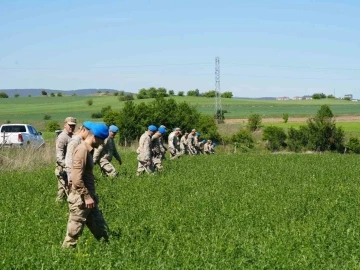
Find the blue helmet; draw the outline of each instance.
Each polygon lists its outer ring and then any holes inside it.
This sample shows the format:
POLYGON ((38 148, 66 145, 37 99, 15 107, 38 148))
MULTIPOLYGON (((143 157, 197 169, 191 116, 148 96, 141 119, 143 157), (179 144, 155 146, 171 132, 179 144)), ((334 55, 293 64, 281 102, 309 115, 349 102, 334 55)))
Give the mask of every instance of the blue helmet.
POLYGON ((206 141, 207 140, 202 140, 202 144, 203 142, 205 145, 206 141))
POLYGON ((107 126, 103 123, 92 123, 91 128, 92 129, 90 129, 94 136, 103 140, 107 138, 109 135, 109 131, 107 126))
POLYGON ((198 132, 196 132, 196 136, 200 136, 200 133, 198 132))
POLYGON ((212 145, 215 147, 216 145, 216 143, 214 141, 212 145))
POLYGON ((83 127, 84 127, 89 130, 90 130, 93 123, 90 121, 87 121, 83 122, 83 127))
POLYGON ((149 125, 151 126, 148 126, 148 130, 153 131, 151 132, 156 132, 157 131, 157 127, 153 125, 149 125))
POLYGON ((163 127, 159 127, 158 130, 162 135, 166 134, 166 129, 163 127))
POLYGON ((117 126, 113 125, 112 124, 109 128, 109 131, 116 133, 117 133, 119 129, 118 128, 117 126))

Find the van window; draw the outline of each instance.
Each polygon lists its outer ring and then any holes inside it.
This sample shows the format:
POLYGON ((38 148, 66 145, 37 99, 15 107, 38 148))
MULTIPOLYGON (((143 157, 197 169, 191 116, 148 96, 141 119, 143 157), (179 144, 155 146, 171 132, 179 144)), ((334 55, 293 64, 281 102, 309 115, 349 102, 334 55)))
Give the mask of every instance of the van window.
POLYGON ((26 129, 24 125, 12 125, 8 126, 2 126, 1 131, 2 132, 6 132, 6 133, 10 132, 11 133, 22 132, 26 132, 26 129))

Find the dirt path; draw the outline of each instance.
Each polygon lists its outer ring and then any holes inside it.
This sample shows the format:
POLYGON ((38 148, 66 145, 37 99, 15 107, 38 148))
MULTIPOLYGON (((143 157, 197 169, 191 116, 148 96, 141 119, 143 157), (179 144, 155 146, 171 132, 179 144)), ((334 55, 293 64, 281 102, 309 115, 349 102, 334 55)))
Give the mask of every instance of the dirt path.
MULTIPOLYGON (((336 122, 360 122, 360 116, 352 115, 345 115, 337 117, 336 118, 336 122)), ((289 123, 306 122, 306 120, 310 117, 289 117, 288 122, 289 123)), ((262 122, 265 123, 280 123, 285 121, 281 118, 262 118, 262 122)), ((245 118, 241 118, 243 119, 225 119, 224 123, 228 124, 237 123, 247 123, 247 119, 245 118)))

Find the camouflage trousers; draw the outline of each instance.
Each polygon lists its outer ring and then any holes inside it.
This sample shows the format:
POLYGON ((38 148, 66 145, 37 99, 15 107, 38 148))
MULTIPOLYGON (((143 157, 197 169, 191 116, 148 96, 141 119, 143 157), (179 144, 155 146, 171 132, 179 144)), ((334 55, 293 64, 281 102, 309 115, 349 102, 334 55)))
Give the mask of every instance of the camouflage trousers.
POLYGON ((197 155, 198 154, 196 148, 194 147, 188 147, 188 154, 191 155, 197 155))
POLYGON ((149 174, 153 173, 154 171, 154 169, 153 164, 149 165, 147 165, 147 162, 139 161, 138 162, 137 175, 139 175, 143 173, 144 172, 148 173, 149 174))
POLYGON ((157 155, 159 156, 154 156, 152 159, 152 161, 154 165, 154 169, 158 170, 156 171, 161 171, 163 170, 162 161, 162 155, 157 155))
POLYGON ((65 198, 69 191, 67 177, 67 175, 65 171, 61 166, 57 166, 55 169, 55 175, 58 181, 57 182, 58 187, 57 192, 57 196, 56 201, 60 201, 64 198, 65 198))
POLYGON ((118 175, 118 173, 113 165, 106 159, 101 159, 99 163, 101 170, 104 173, 108 176, 111 177, 117 177, 118 175))
POLYGON ((67 226, 67 232, 62 247, 75 247, 79 238, 83 231, 85 225, 89 228, 91 232, 97 240, 104 238, 108 242, 107 226, 102 214, 97 205, 99 201, 95 195, 96 206, 93 208, 86 208, 83 196, 73 191, 70 192, 68 199, 70 213, 67 226))
POLYGON ((188 150, 187 146, 183 146, 182 148, 181 146, 181 155, 188 154, 188 150))

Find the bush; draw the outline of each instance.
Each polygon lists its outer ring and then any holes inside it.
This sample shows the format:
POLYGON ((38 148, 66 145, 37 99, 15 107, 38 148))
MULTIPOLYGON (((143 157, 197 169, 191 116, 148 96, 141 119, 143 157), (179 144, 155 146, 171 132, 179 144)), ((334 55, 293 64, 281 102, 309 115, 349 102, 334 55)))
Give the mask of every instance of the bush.
POLYGON ((49 95, 52 97, 55 97, 55 94, 53 92, 49 95))
POLYGON ((21 95, 18 94, 15 94, 14 97, 17 98, 21 95))
POLYGON ((44 115, 43 119, 46 120, 50 120, 51 118, 51 116, 47 114, 44 114, 44 115))
POLYGON ((91 118, 95 118, 94 119, 98 118, 102 118, 103 116, 104 115, 100 112, 95 112, 97 113, 92 113, 91 116, 91 118))
POLYGON ((8 95, 4 92, 0 92, 0 98, 8 98, 8 95))
POLYGON ((233 96, 232 92, 228 92, 230 91, 226 92, 225 92, 221 94, 221 97, 224 98, 232 98, 233 96))
POLYGON ((58 92, 57 95, 58 97, 62 97, 63 96, 62 92, 58 92))
POLYGON ((308 144, 308 128, 305 126, 301 126, 298 130, 292 127, 289 128, 287 138, 287 146, 290 151, 299 152, 306 149, 306 148, 308 144))
POLYGON ((255 141, 249 130, 243 129, 242 129, 239 131, 231 137, 231 142, 233 142, 235 147, 235 152, 236 150, 236 149, 240 149, 242 152, 246 152, 253 148, 254 148, 254 143, 255 141))
POLYGON ((289 114, 287 113, 283 113, 282 117, 284 121, 284 123, 287 123, 289 118, 289 114))
POLYGON ((119 92, 114 92, 113 94, 114 96, 118 96, 119 94, 119 92))
POLYGON ((266 148, 272 151, 278 151, 282 148, 286 146, 285 142, 287 137, 285 132, 283 128, 278 127, 274 126, 269 126, 264 129, 263 136, 263 140, 268 142, 267 143, 266 148))
POLYGON ((86 104, 90 106, 93 105, 93 100, 92 99, 88 99, 87 101, 86 99, 86 104))
POLYGON ((257 130, 257 129, 261 127, 262 119, 262 117, 258 114, 250 114, 248 118, 248 122, 247 126, 248 130, 252 132, 257 130))
POLYGON ((47 123, 46 124, 46 130, 49 132, 55 132, 57 130, 61 129, 61 128, 58 122, 56 121, 51 121, 47 123))
POLYGON ((179 91, 178 94, 178 96, 184 96, 184 91, 179 91))
POLYGON ((356 137, 350 137, 349 140, 346 145, 347 152, 352 153, 360 154, 360 142, 358 138, 356 137))

